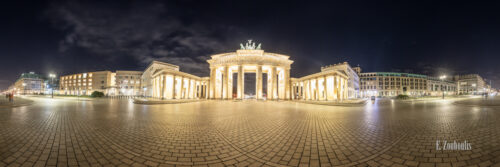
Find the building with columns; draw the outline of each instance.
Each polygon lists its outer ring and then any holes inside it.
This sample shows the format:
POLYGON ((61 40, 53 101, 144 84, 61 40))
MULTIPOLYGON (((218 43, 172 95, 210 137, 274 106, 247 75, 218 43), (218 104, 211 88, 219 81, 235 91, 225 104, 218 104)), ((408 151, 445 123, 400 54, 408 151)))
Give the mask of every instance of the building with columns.
MULTIPOLYGON (((250 39, 246 45, 240 44, 241 48, 235 52, 212 55, 210 60, 206 60, 210 65, 209 94, 209 99, 244 99, 245 81, 244 73, 255 73, 255 96, 256 99, 278 100, 291 100, 295 99, 308 100, 342 100, 348 98, 348 84, 349 74, 346 72, 350 72, 357 77, 357 74, 349 68, 326 68, 318 73, 299 78, 291 78, 290 73, 291 65, 294 61, 289 60, 289 56, 280 54, 266 52, 260 48, 260 43, 256 48, 250 39), (264 83, 267 89, 263 91, 264 83), (236 86, 232 85, 236 79, 236 86), (266 76, 266 82, 262 79, 266 76), (234 77, 235 72, 238 75, 234 77)), ((353 91, 353 97, 357 96, 353 91)))
POLYGON ((165 99, 193 99, 206 98, 207 91, 208 77, 199 77, 194 75, 179 71, 179 67, 175 65, 157 61, 153 61, 144 72, 142 76, 143 86, 143 93, 145 97, 149 97, 165 99))
POLYGON ((250 39, 245 45, 240 44, 241 48, 233 52, 212 55, 208 61, 210 72, 209 77, 202 77, 179 71, 179 66, 159 61, 152 61, 144 71, 118 71, 114 73, 110 71, 94 72, 61 76, 61 91, 65 94, 88 95, 93 91, 102 91, 108 96, 122 95, 129 96, 138 96, 162 99, 245 99, 245 73, 255 73, 255 99, 280 100, 341 100, 349 98, 351 89, 351 96, 356 97, 356 84, 349 85, 349 78, 354 81, 358 81, 356 72, 352 70, 348 64, 344 63, 334 68, 324 67, 321 72, 298 78, 290 78, 290 71, 292 62, 287 55, 266 52, 261 49, 261 45, 256 46, 250 39))
POLYGON ((321 67, 321 71, 338 70, 342 71, 346 74, 348 75, 348 80, 347 85, 348 83, 348 89, 347 98, 359 98, 360 96, 360 92, 358 71, 360 71, 360 67, 355 68, 351 68, 351 67, 347 62, 343 62, 343 63, 334 64, 329 66, 321 67))
POLYGON ((241 45, 241 49, 234 52, 212 55, 210 59, 206 61, 210 64, 209 94, 209 98, 214 99, 244 99, 245 82, 244 73, 255 73, 256 86, 255 91, 256 99, 279 99, 284 100, 291 99, 290 84, 290 66, 294 61, 289 60, 289 56, 273 53, 268 53, 260 49, 260 43, 257 49, 250 39, 246 46, 241 45), (263 93, 263 84, 266 84, 267 90, 263 93), (263 75, 266 75, 268 81, 263 81, 263 75), (232 77, 234 73, 238 74, 236 78, 232 77), (233 80, 236 80, 237 85, 233 85, 233 80))
POLYGON ((299 78, 292 78, 291 82, 292 84, 292 90, 293 99, 302 100, 315 100, 332 101, 336 101, 343 100, 348 98, 348 80, 349 78, 345 71, 337 69, 331 69, 327 70, 322 70, 321 72, 313 74, 299 78))

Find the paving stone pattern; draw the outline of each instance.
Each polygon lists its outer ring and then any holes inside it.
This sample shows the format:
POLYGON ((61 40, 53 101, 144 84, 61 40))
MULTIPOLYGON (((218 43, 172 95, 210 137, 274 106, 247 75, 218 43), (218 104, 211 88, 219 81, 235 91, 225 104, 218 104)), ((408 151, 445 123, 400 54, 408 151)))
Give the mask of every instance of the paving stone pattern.
POLYGON ((471 107, 457 106, 448 101, 405 103, 382 101, 362 107, 327 106, 290 102, 222 101, 208 101, 180 104, 150 105, 133 104, 129 99, 111 99, 92 101, 74 101, 47 99, 36 99, 33 105, 7 109, 0 109, 0 166, 494 166, 500 163, 500 108, 488 107, 471 107), (436 150, 436 140, 461 141, 466 140, 472 143, 472 151, 462 151, 436 150))

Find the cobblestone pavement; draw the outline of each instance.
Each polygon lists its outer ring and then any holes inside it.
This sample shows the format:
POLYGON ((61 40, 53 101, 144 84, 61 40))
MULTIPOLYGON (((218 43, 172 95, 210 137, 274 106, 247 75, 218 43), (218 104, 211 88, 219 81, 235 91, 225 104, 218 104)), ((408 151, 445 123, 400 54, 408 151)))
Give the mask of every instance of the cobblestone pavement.
POLYGON ((489 107, 470 107, 453 105, 451 101, 427 102, 407 102, 381 101, 361 107, 346 107, 317 105, 289 102, 221 101, 207 101, 181 104, 149 105, 133 104, 131 100, 117 99, 107 99, 91 101, 44 99, 39 98, 30 106, 0 109, 0 166, 255 166, 493 166, 500 163, 500 108, 489 107), (471 143, 472 150, 466 151, 436 150, 436 140, 461 141, 466 140, 471 143))

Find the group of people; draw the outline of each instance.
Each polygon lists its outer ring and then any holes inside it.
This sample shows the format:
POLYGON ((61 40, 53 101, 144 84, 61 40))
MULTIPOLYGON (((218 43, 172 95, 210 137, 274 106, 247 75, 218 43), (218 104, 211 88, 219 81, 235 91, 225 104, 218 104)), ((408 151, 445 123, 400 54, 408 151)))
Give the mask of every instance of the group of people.
POLYGON ((7 92, 6 97, 9 101, 9 102, 13 102, 14 98, 14 94, 12 93, 8 93, 7 92))

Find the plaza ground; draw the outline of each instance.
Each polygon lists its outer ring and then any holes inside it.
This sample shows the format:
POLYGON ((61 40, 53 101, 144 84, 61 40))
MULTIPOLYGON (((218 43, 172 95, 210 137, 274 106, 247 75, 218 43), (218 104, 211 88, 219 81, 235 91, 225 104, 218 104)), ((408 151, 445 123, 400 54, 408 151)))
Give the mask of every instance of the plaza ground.
POLYGON ((33 101, 25 98, 22 98, 15 96, 13 101, 11 103, 8 98, 4 98, 6 97, 2 94, 1 93, 2 97, 0 99, 0 108, 8 108, 15 107, 24 106, 32 104, 33 101))
POLYGON ((448 166, 491 166, 500 163, 500 108, 493 106, 476 106, 454 105, 455 100, 417 101, 377 100, 358 107, 327 106, 284 101, 277 102, 251 101, 206 101, 177 104, 147 105, 136 104, 130 99, 110 99, 82 100, 39 98, 31 98, 33 105, 10 108, 0 108, 0 166, 56 166, 238 166, 448 166), (472 149, 466 151, 436 150, 436 140, 442 140, 462 142, 466 140, 471 143, 472 149))

